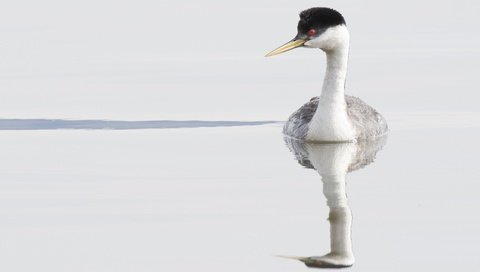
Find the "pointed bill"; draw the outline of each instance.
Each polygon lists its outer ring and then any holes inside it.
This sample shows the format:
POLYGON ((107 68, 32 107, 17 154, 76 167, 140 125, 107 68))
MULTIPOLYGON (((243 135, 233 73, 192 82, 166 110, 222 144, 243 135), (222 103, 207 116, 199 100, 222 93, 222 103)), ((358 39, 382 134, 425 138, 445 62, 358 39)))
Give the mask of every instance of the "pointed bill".
POLYGON ((293 49, 301 46, 307 41, 303 40, 300 40, 293 40, 281 46, 265 55, 265 57, 268 57, 280 54, 293 49))

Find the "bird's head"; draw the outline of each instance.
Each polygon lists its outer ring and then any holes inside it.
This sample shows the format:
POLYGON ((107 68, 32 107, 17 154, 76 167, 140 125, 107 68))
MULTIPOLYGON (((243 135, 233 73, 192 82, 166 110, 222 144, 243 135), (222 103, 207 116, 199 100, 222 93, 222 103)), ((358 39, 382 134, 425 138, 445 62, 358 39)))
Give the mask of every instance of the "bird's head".
POLYGON ((269 53, 265 56, 273 56, 290 50, 299 47, 319 48, 325 51, 330 51, 343 45, 348 44, 349 36, 343 16, 338 12, 329 8, 322 8, 311 8, 300 13, 300 19, 297 28, 297 35, 292 40, 269 53))

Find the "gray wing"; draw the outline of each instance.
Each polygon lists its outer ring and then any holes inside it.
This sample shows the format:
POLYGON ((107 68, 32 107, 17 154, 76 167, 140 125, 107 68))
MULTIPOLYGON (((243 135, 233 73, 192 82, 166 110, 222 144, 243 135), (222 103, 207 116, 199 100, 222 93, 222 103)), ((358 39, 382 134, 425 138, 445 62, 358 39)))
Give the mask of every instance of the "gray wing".
MULTIPOLYGON (((357 139, 373 139, 385 135, 388 131, 387 123, 383 116, 370 106, 357 97, 345 95, 348 116, 357 133, 357 139)), ((283 129, 283 133, 288 136, 292 137, 296 139, 304 140, 308 132, 309 123, 311 122, 319 103, 319 97, 314 97, 291 115, 285 124, 283 129)))
POLYGON ((285 124, 283 128, 283 133, 288 136, 292 137, 296 139, 305 140, 308 130, 308 126, 314 115, 318 106, 318 101, 319 97, 313 97, 310 101, 305 104, 291 115, 288 120, 285 124))
POLYGON ((351 122, 355 129, 357 133, 357 139, 373 139, 384 135, 388 132, 388 128, 387 123, 383 116, 379 113, 373 108, 357 97, 345 95, 345 99, 347 104, 347 113, 351 122))

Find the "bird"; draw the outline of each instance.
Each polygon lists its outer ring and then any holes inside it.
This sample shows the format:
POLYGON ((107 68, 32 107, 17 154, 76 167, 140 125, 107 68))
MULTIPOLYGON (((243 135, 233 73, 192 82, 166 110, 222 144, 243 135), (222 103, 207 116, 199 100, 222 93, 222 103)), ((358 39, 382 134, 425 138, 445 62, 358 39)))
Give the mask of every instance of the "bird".
POLYGON ((315 7, 303 11, 299 14, 300 18, 297 28, 297 35, 290 41, 267 54, 266 57, 274 56, 299 47, 316 48, 321 49, 326 55, 327 66, 320 96, 314 97, 291 115, 283 128, 283 133, 290 137, 308 142, 352 142, 377 138, 388 134, 388 126, 384 117, 373 108, 359 98, 345 94, 345 85, 346 81, 350 38, 344 17, 336 10, 325 7, 315 7))

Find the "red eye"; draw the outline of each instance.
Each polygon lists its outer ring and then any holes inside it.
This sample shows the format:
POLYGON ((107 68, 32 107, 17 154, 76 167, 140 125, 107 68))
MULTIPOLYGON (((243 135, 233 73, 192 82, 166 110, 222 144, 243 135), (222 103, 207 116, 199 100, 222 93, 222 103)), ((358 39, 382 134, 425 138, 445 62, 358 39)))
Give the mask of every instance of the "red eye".
POLYGON ((314 29, 310 29, 307 34, 309 35, 307 36, 313 36, 318 32, 314 29))

